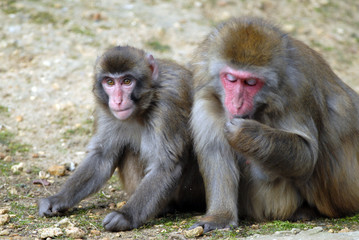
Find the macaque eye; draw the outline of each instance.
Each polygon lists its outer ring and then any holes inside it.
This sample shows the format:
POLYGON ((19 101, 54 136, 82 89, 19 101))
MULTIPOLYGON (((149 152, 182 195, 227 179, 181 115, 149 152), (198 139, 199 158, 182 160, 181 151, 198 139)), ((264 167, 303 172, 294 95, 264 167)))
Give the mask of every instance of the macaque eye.
POLYGON ((236 80, 236 77, 233 75, 229 73, 228 74, 227 72, 226 77, 227 80, 232 82, 236 80))
POLYGON ((245 80, 245 84, 249 86, 253 86, 257 84, 257 80, 255 79, 251 79, 253 78, 245 80))
POLYGON ((123 80, 123 84, 128 85, 130 85, 132 82, 132 80, 128 78, 126 78, 123 80))
POLYGON ((105 80, 107 85, 110 85, 111 86, 115 84, 114 80, 110 78, 109 78, 105 80))

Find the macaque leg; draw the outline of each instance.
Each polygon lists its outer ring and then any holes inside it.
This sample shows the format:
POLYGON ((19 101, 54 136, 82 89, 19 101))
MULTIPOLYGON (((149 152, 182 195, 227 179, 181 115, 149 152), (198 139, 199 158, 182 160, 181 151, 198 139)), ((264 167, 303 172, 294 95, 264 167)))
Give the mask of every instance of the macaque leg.
POLYGON ((302 204, 303 200, 293 182, 277 178, 276 180, 272 181, 263 180, 252 174, 252 176, 247 178, 249 180, 243 188, 241 183, 239 202, 240 214, 257 220, 284 219, 290 219, 296 211, 302 204))
POLYGON ((124 155, 123 160, 120 161, 117 170, 118 168, 119 177, 122 184, 121 183, 122 190, 123 190, 130 196, 134 193, 137 187, 140 183, 144 177, 144 167, 139 158, 139 153, 135 153, 131 151, 125 151, 124 155))
POLYGON ((39 212, 40 216, 52 216, 64 211, 72 207, 86 197, 93 193, 97 192, 112 175, 115 168, 114 161, 111 159, 103 159, 101 152, 93 151, 88 154, 87 157, 75 172, 70 177, 62 188, 59 193, 50 197, 41 199, 39 201, 39 212))
POLYGON ((207 174, 203 176, 206 187, 206 196, 208 209, 206 215, 200 219, 200 221, 190 227, 192 229, 198 226, 202 226, 205 232, 220 228, 233 228, 238 226, 237 206, 239 177, 240 176, 239 171, 233 160, 233 155, 229 152, 223 153, 224 149, 221 149, 220 145, 217 145, 219 149, 212 149, 214 151, 203 157, 203 161, 207 161, 211 165, 208 170, 210 169, 214 171, 207 171, 207 174), (219 152, 224 154, 222 155, 217 153, 219 152))

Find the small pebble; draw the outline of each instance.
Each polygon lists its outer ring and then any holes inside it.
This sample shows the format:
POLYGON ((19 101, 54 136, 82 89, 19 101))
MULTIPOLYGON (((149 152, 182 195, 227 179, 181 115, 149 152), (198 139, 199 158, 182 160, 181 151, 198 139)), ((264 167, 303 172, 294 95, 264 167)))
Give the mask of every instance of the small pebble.
POLYGON ((122 208, 126 203, 126 201, 121 201, 123 202, 120 202, 116 204, 116 208, 122 208))
POLYGON ((9 214, 2 214, 4 215, 0 215, 0 226, 3 225, 4 225, 10 221, 10 217, 9 214))
POLYGON ((70 228, 66 228, 65 231, 67 237, 75 238, 76 239, 80 239, 84 237, 85 236, 85 232, 81 229, 77 227, 68 227, 70 228))
POLYGON ((0 236, 6 236, 10 235, 10 231, 7 229, 3 229, 5 230, 0 231, 0 236))
POLYGON ((102 233, 98 230, 91 230, 90 233, 91 234, 96 236, 101 234, 102 233))
POLYGON ((340 230, 339 233, 343 233, 350 232, 350 231, 346 226, 345 228, 340 230))
POLYGON ((5 214, 9 212, 9 209, 7 209, 3 208, 5 209, 0 209, 0 215, 1 215, 5 214))
POLYGON ((56 176, 64 176, 66 172, 66 170, 65 166, 61 165, 55 165, 51 166, 49 169, 48 167, 48 171, 51 175, 56 176))
POLYGON ((16 165, 14 165, 11 167, 11 171, 14 173, 20 172, 23 171, 24 167, 24 165, 22 162, 16 165))
POLYGON ((202 235, 203 235, 204 229, 203 231, 203 227, 199 226, 200 227, 197 227, 193 229, 189 230, 185 230, 184 233, 185 237, 189 238, 198 237, 202 235))
POLYGON ((38 231, 40 238, 46 239, 47 238, 52 238, 60 236, 64 235, 63 234, 63 233, 61 229, 56 227, 52 227, 48 228, 43 228, 38 230, 38 231))
POLYGON ((63 219, 59 221, 56 225, 56 226, 63 227, 73 227, 74 225, 70 220, 69 218, 63 218, 63 219))

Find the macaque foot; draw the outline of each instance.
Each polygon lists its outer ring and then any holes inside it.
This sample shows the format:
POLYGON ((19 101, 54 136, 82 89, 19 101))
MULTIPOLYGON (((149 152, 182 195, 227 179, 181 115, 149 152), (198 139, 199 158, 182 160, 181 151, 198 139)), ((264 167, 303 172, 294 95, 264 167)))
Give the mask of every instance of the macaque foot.
POLYGON ((289 220, 292 221, 307 221, 312 220, 316 218, 322 217, 318 211, 317 209, 304 205, 306 206, 302 206, 296 210, 294 214, 291 216, 289 220))
POLYGON ((203 227, 204 233, 207 232, 217 229, 231 228, 232 229, 238 227, 238 225, 236 221, 228 219, 224 219, 223 217, 206 216, 201 219, 202 220, 192 225, 189 229, 193 229, 200 226, 203 227))
POLYGON ((119 212, 114 211, 109 214, 104 218, 103 223, 104 228, 108 231, 116 232, 119 231, 129 230, 135 228, 126 217, 125 215, 119 212))

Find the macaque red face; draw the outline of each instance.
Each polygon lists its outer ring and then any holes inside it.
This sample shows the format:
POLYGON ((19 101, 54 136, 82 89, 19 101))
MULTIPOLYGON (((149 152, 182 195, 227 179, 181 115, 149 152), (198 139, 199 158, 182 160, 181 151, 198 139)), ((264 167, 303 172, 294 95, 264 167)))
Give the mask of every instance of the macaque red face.
POLYGON ((230 115, 231 118, 238 117, 242 117, 247 115, 251 113, 254 105, 253 100, 255 96, 264 84, 264 80, 258 76, 248 71, 237 70, 227 66, 220 71, 220 79, 225 91, 225 100, 224 102, 226 109, 230 115))
POLYGON ((108 105, 111 111, 116 118, 120 120, 125 120, 131 116, 135 108, 135 104, 131 99, 131 94, 136 84, 136 80, 130 76, 124 75, 112 75, 105 77, 102 81, 102 85, 104 90, 109 97, 108 105))

